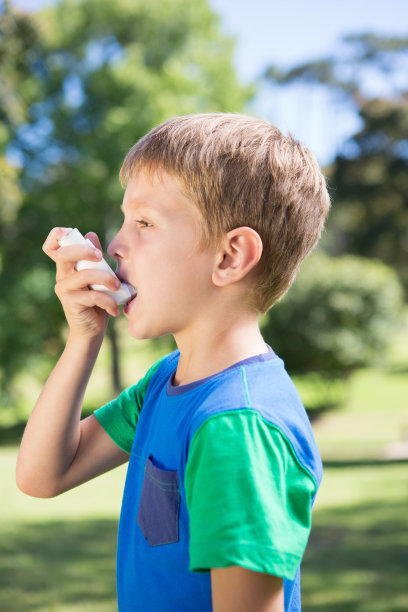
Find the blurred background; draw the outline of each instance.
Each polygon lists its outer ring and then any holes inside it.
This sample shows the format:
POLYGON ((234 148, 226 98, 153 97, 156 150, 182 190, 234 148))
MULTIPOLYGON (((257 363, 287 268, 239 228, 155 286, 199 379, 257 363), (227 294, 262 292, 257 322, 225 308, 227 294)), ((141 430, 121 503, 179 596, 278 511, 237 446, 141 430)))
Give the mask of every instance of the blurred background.
MULTIPOLYGON (((304 264, 290 293, 261 320, 264 336, 285 361, 309 413, 325 465, 325 478, 315 506, 314 525, 303 566, 303 607, 304 611, 397 612, 408 611, 408 318, 408 3, 404 0, 304 1, 240 0, 63 0, 51 3, 36 0, 0 1, 0 488, 2 521, 0 527, 0 609, 9 611, 106 612, 115 610, 115 562, 116 532, 125 472, 123 467, 54 500, 34 500, 19 494, 13 481, 17 448, 29 412, 63 345, 66 332, 62 311, 54 294, 54 268, 40 248, 51 227, 58 225, 97 231, 105 247, 122 222, 119 208, 123 195, 117 175, 127 150, 154 125, 181 113, 222 111, 243 112, 265 118, 295 136, 314 152, 327 177, 333 205, 321 245, 304 264)), ((134 342, 126 336, 126 321, 110 321, 108 334, 86 397, 84 414, 88 414, 144 374, 152 361, 172 347, 171 340, 134 342)))

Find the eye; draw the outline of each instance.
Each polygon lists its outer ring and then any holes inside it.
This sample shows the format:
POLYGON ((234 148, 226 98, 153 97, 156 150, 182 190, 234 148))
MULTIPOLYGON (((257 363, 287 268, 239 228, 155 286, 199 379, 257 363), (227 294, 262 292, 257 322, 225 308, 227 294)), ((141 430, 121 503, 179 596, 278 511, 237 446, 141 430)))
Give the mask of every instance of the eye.
POLYGON ((152 224, 149 222, 141 219, 137 219, 136 222, 139 227, 143 228, 152 227, 152 224))

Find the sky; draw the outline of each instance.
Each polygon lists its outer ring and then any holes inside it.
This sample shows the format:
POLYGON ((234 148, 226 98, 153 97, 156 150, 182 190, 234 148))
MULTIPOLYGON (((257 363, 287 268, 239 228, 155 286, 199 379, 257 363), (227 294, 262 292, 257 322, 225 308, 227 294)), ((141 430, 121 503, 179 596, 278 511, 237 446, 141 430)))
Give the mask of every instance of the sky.
MULTIPOLYGON (((235 68, 242 81, 251 82, 260 77, 268 65, 273 64, 283 68, 330 55, 338 48, 340 40, 344 35, 354 33, 370 33, 408 37, 408 0, 208 0, 209 4, 220 15, 222 31, 236 38, 235 68)), ((345 139, 358 129, 360 123, 354 112, 343 104, 335 103, 332 96, 322 89, 295 87, 286 89, 262 85, 249 112, 273 122, 285 133, 290 132, 305 143, 316 155, 322 165, 329 163, 345 139)), ((38 7, 42 0, 14 0, 14 4, 30 9, 38 7)))
POLYGON ((382 34, 393 34, 408 37, 408 0, 209 0, 209 4, 220 14, 224 31, 237 36, 236 68, 245 79, 257 76, 270 62, 286 67, 323 56, 332 52, 343 34, 368 32, 382 34))
MULTIPOLYGON (((309 61, 329 56, 334 53, 343 35, 367 33, 408 37, 408 0, 209 0, 209 4, 220 14, 223 32, 236 36, 235 67, 241 78, 248 82, 258 78, 270 64, 285 68, 309 61)), ((276 124, 285 133, 289 131, 311 148, 322 165, 329 163, 344 140, 359 128, 359 120, 351 109, 334 102, 333 97, 321 90, 297 87, 289 91, 263 86, 250 111, 276 124)))

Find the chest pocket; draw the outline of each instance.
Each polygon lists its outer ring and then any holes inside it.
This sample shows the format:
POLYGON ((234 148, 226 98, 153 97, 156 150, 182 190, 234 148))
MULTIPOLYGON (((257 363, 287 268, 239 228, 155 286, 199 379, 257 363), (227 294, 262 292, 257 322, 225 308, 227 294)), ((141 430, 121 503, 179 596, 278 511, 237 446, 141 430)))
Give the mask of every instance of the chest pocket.
POLYGON ((179 477, 177 471, 159 469, 153 463, 153 458, 150 454, 146 460, 144 477, 141 494, 137 518, 138 525, 149 545, 156 546, 174 543, 179 540, 179 518, 180 496, 179 477))

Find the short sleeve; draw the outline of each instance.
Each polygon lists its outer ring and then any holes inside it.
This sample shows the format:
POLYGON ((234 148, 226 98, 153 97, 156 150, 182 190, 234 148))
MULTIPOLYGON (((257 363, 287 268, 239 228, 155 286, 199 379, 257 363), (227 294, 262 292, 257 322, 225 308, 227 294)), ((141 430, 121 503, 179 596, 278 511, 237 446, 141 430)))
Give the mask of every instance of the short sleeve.
POLYGON ((317 486, 313 476, 299 462, 289 441, 277 427, 262 418, 259 413, 251 409, 243 409, 221 413, 206 420, 197 431, 191 441, 185 475, 185 485, 190 524, 190 571, 208 571, 212 568, 236 565, 290 579, 294 578, 307 544, 311 526, 311 505, 317 486))
POLYGON ((138 419, 142 408, 145 395, 151 379, 165 357, 163 357, 152 365, 146 374, 138 383, 127 388, 115 399, 98 409, 93 413, 99 422, 111 438, 121 449, 130 454, 136 429, 138 419))

